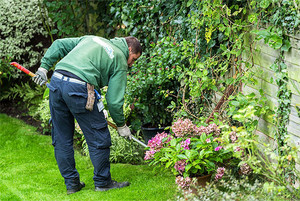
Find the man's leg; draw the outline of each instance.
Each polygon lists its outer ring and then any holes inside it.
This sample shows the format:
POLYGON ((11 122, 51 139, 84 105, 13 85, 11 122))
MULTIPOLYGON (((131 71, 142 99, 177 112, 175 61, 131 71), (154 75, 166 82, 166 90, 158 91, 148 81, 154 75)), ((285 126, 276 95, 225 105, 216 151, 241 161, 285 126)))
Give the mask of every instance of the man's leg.
POLYGON ((87 111, 87 113, 83 113, 77 114, 75 116, 84 134, 89 147, 90 157, 92 162, 94 166, 94 178, 93 176, 96 191, 105 191, 116 188, 120 188, 125 187, 131 184, 128 182, 118 182, 111 180, 110 167, 109 157, 110 151, 111 141, 111 137, 107 126, 107 122, 104 116, 103 111, 99 112, 95 102, 94 106, 93 111, 87 111))
POLYGON ((54 147, 56 160, 61 174, 65 180, 65 183, 68 190, 73 189, 78 189, 80 186, 82 189, 82 184, 80 184, 79 174, 75 167, 75 163, 73 146, 74 124, 74 118, 67 106, 62 96, 63 92, 63 88, 64 82, 54 77, 52 77, 51 83, 49 87, 50 91, 49 96, 49 100, 50 108, 52 119, 52 142, 54 147))
POLYGON ((103 113, 98 111, 96 104, 94 104, 93 111, 86 110, 85 107, 87 100, 88 93, 86 85, 68 82, 63 88, 62 98, 69 109, 72 115, 74 116, 83 132, 86 140, 89 147, 90 157, 94 167, 94 177, 95 185, 105 185, 111 181, 110 168, 109 155, 110 153, 111 139, 106 120, 103 113))
POLYGON ((93 179, 94 179, 95 186, 104 186, 111 182, 110 165, 109 156, 110 154, 111 138, 103 112, 99 112, 97 107, 94 107, 93 111, 87 111, 83 113, 78 113, 74 115, 79 125, 83 132, 89 148, 90 157, 94 168, 94 175, 93 179))
POLYGON ((62 96, 70 111, 77 121, 79 125, 82 130, 86 140, 89 147, 90 157, 94 167, 94 178, 95 187, 106 187, 99 190, 108 190, 114 188, 121 188, 129 185, 129 183, 127 182, 118 183, 111 180, 110 167, 110 163, 109 159, 111 142, 111 137, 107 126, 107 122, 102 111, 99 112, 95 101, 94 106, 92 111, 86 110, 85 107, 87 100, 88 93, 86 85, 83 85, 75 83, 68 83, 68 85, 64 85, 62 96))

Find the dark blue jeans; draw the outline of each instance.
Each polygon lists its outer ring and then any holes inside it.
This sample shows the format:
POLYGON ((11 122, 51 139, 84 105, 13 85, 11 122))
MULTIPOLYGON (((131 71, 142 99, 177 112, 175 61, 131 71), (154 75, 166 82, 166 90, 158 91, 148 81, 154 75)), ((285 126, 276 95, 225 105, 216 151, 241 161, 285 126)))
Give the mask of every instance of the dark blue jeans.
POLYGON ((65 181, 67 189, 75 188, 79 183, 79 174, 75 166, 73 143, 74 127, 74 118, 76 119, 79 125, 82 130, 89 148, 90 157, 94 168, 94 177, 93 177, 95 186, 105 186, 111 179, 109 158, 111 142, 111 138, 103 112, 99 112, 95 101, 93 111, 86 110, 85 107, 87 100, 87 89, 86 84, 69 82, 69 78, 65 77, 59 78, 52 76, 51 83, 47 85, 50 90, 49 95, 49 102, 52 120, 52 143, 54 147, 55 156, 60 172, 65 181))

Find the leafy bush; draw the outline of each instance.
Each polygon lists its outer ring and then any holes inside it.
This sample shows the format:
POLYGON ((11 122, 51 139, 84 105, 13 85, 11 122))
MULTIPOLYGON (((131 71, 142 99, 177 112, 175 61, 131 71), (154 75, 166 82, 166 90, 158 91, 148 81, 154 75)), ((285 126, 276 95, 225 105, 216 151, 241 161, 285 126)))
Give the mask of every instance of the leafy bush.
POLYGON ((239 162, 240 169, 246 173, 252 172, 263 176, 268 179, 281 189, 285 191, 290 191, 290 195, 295 197, 299 200, 300 196, 299 186, 296 185, 299 180, 300 176, 300 172, 295 165, 300 162, 297 154, 300 150, 297 145, 293 145, 288 137, 285 140, 285 145, 279 147, 277 151, 272 148, 270 144, 260 144, 260 140, 257 135, 254 134, 246 129, 242 127, 233 127, 223 126, 222 131, 223 135, 221 140, 224 147, 228 150, 232 152, 234 157, 240 159, 240 164, 239 162))
POLYGON ((10 81, 11 80, 18 77, 18 74, 11 72, 15 72, 16 69, 10 65, 9 66, 10 61, 10 57, 8 56, 5 57, 1 59, 0 57, 0 60, 0 94, 0 100, 4 98, 3 97, 4 92, 8 90, 9 88, 9 84, 8 84, 10 81))
MULTIPOLYGON (((110 161, 114 163, 124 163, 137 164, 141 164, 144 162, 143 158, 144 152, 144 148, 140 145, 132 140, 126 139, 125 138, 120 136, 116 130, 112 128, 109 128, 111 134, 112 140, 111 152, 110 157, 110 161)), ((136 138, 140 138, 138 134, 134 135, 136 138)))
POLYGON ((156 42, 167 36, 171 36, 180 41, 185 38, 194 34, 188 22, 188 15, 190 11, 196 9, 191 5, 192 1, 188 4, 184 1, 178 0, 168 1, 170 0, 134 0, 132 1, 112 1, 110 4, 110 14, 111 16, 108 20, 107 26, 110 33, 114 31, 118 34, 125 35, 132 35, 140 39, 145 50, 151 49, 151 42, 156 42))
POLYGON ((172 102, 176 102, 180 86, 179 80, 182 75, 182 71, 184 67, 183 61, 181 60, 180 49, 179 45, 175 41, 168 37, 155 44, 152 44, 152 49, 149 57, 142 55, 131 69, 131 72, 128 77, 128 86, 126 92, 127 101, 132 104, 132 113, 129 119, 135 130, 138 130, 142 124, 149 124, 153 127, 166 126, 170 126, 172 121, 172 113, 166 109, 170 106, 172 102))
POLYGON ((16 68, 9 66, 9 61, 15 61, 21 64, 25 67, 33 71, 39 66, 39 62, 43 53, 43 47, 50 42, 47 38, 47 32, 44 30, 42 22, 38 16, 40 15, 38 5, 39 0, 23 0, 19 1, 7 0, 5 1, 0 1, 0 62, 1 60, 0 69, 1 91, 0 96, 0 100, 8 99, 16 101, 25 107, 32 105, 38 104, 41 93, 40 89, 30 89, 33 83, 29 82, 30 77, 16 68))
POLYGON ((35 110, 33 110, 29 111, 29 114, 35 118, 37 120, 41 121, 41 125, 43 129, 43 131, 42 131, 44 134, 49 133, 51 132, 50 123, 51 116, 50 112, 49 101, 49 89, 47 88, 44 92, 42 101, 38 104, 35 110))
POLYGON ((17 84, 16 84, 9 87, 9 89, 3 93, 0 99, 0 100, 7 99, 8 99, 14 103, 20 110, 24 110, 24 109, 31 114, 31 112, 35 112, 38 106, 41 102, 41 98, 43 93, 44 93, 44 88, 39 86, 32 87, 28 82, 17 84))
POLYGON ((103 32, 99 32, 100 28, 107 28, 106 23, 102 22, 109 18, 109 13, 110 9, 108 8, 110 3, 109 1, 72 1, 46 0, 42 0, 40 6, 41 13, 46 29, 51 37, 52 38, 57 36, 61 38, 68 37, 74 37, 88 34, 89 35, 99 35, 99 34, 103 36, 103 32))
POLYGON ((198 201, 210 201, 221 200, 225 201, 238 200, 261 201, 286 200, 295 200, 295 198, 291 197, 288 192, 280 187, 275 185, 271 182, 264 182, 265 178, 255 175, 255 177, 251 177, 245 176, 237 177, 230 173, 225 175, 220 182, 212 182, 204 188, 199 186, 193 186, 194 192, 192 193, 186 191, 180 190, 177 199, 179 201, 189 200, 198 201))
POLYGON ((38 64, 41 58, 41 54, 43 53, 42 49, 45 44, 43 44, 49 42, 46 38, 48 33, 44 30, 43 25, 41 19, 37 16, 40 16, 38 5, 39 0, 23 0, 19 1, 7 0, 5 1, 0 1, 0 28, 1 32, 0 37, 1 38, 0 45, 0 52, 1 57, 10 55, 13 61, 17 61, 22 64, 28 68, 35 66, 38 64))

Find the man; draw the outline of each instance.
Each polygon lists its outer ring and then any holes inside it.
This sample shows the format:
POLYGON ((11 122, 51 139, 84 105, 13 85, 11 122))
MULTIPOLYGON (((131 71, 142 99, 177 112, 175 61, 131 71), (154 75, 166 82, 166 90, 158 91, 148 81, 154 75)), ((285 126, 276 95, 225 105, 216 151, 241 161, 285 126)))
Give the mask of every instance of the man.
POLYGON ((129 185, 129 182, 116 182, 111 179, 109 158, 111 142, 111 138, 103 112, 103 110, 95 97, 93 87, 99 92, 101 87, 108 86, 106 95, 107 105, 112 118, 118 127, 118 133, 124 137, 131 137, 131 133, 125 122, 123 111, 124 97, 126 83, 127 69, 139 58, 142 53, 142 49, 138 40, 134 37, 116 38, 109 40, 95 36, 85 36, 77 38, 73 38, 59 39, 53 42, 45 54, 41 61, 41 65, 33 79, 37 84, 41 85, 47 82, 47 71, 58 61, 51 79, 51 83, 47 85, 50 90, 49 95, 49 100, 52 122, 52 143, 54 147, 55 156, 60 172, 64 179, 67 189, 67 193, 71 194, 81 190, 86 185, 80 179, 77 171, 75 165, 73 145, 74 125, 74 118, 76 119, 83 132, 89 148, 90 156, 94 169, 94 182, 96 191, 104 191, 115 188, 121 188, 129 185), (92 91, 92 105, 87 104, 91 96, 92 91))

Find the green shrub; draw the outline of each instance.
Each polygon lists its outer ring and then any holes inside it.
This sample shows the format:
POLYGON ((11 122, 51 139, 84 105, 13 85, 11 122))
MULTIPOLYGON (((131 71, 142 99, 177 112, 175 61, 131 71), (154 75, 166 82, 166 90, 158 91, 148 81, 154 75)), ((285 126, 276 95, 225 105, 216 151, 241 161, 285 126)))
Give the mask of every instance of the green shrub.
POLYGON ((128 84, 126 92, 126 96, 133 109, 130 118, 131 123, 134 127, 135 130, 138 130, 142 124, 150 123, 153 127, 166 126, 170 126, 172 121, 172 112, 167 110, 168 106, 170 106, 172 102, 176 102, 180 86, 179 80, 184 67, 183 61, 181 60, 180 47, 178 43, 169 37, 167 37, 155 44, 152 44, 152 48, 149 57, 142 55, 131 69, 130 75, 128 77, 128 84))
POLYGON ((1 87, 0 100, 8 99, 16 101, 27 107, 31 105, 38 105, 42 92, 38 88, 29 90, 34 84, 30 81, 30 77, 16 68, 9 65, 9 61, 15 61, 34 72, 38 65, 43 53, 43 47, 50 42, 47 38, 47 32, 44 30, 42 22, 39 17, 40 15, 38 5, 39 0, 19 0, 21 1, 8 0, 4 1, 0 1, 0 73, 1 87))
POLYGON ((17 1, 9 0, 0 1, 0 28, 1 32, 0 36, 1 40, 0 45, 0 53, 1 57, 5 56, 10 55, 12 60, 16 61, 28 68, 35 66, 38 64, 41 58, 43 42, 48 42, 46 38, 47 32, 44 30, 42 22, 40 18, 40 12, 38 6, 38 0, 21 0, 17 1))
POLYGON ((272 183, 264 182, 262 177, 256 176, 251 178, 246 176, 240 177, 236 177, 232 175, 227 175, 221 182, 212 182, 205 188, 197 186, 194 187, 196 193, 188 193, 181 190, 177 200, 181 201, 185 200, 204 201, 210 201, 221 200, 225 201, 238 200, 260 201, 287 200, 293 201, 295 198, 291 197, 288 191, 284 190, 279 186, 277 186, 272 183))
POLYGON ((47 88, 44 93, 43 98, 42 100, 34 110, 29 111, 29 114, 35 118, 37 120, 41 121, 42 131, 45 135, 45 133, 49 133, 51 132, 50 127, 50 121, 51 117, 49 103, 49 89, 47 88))
MULTIPOLYGON (((110 157, 110 161, 114 163, 125 163, 136 164, 140 164, 144 163, 143 155, 144 151, 142 146, 132 140, 126 139, 125 138, 120 136, 116 130, 110 127, 109 129, 111 134, 112 140, 111 152, 110 157)), ((140 138, 141 141, 143 139, 139 137, 138 132, 137 135, 133 135, 137 138, 140 138)))

